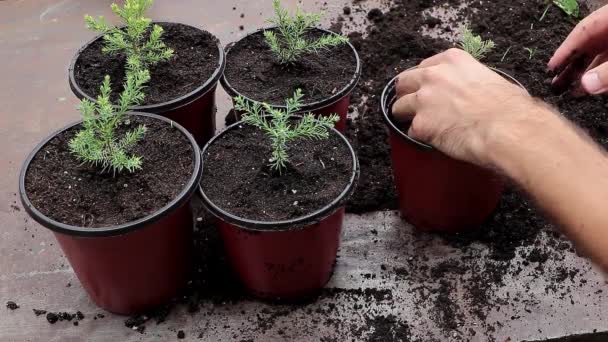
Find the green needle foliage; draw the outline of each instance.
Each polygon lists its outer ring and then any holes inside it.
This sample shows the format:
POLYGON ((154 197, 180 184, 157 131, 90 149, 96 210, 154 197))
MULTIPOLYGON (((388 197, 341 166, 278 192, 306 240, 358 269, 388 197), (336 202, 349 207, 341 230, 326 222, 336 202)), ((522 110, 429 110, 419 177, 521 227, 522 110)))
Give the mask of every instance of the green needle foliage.
POLYGON ((278 34, 273 31, 264 31, 265 40, 281 64, 287 64, 295 62, 303 53, 318 53, 319 50, 343 44, 348 42, 348 38, 337 34, 328 34, 316 39, 307 39, 304 37, 306 32, 317 24, 321 20, 321 15, 317 13, 305 13, 298 7, 294 15, 290 15, 287 10, 281 7, 280 0, 273 0, 274 11, 276 16, 268 21, 277 26, 278 34))
POLYGON ((463 35, 461 40, 459 46, 474 57, 479 60, 483 59, 487 53, 491 51, 495 46, 494 42, 491 40, 483 40, 479 35, 475 35, 466 25, 463 30, 463 35))
POLYGON ((524 48, 524 50, 526 50, 528 52, 529 56, 529 60, 530 60, 536 55, 537 49, 538 48, 524 48))
POLYGON ((283 110, 274 108, 267 103, 251 102, 241 97, 235 98, 235 109, 244 113, 241 120, 245 123, 259 128, 270 138, 273 151, 269 160, 271 168, 281 173, 286 168, 289 161, 289 155, 287 146, 288 142, 298 139, 325 139, 329 137, 328 129, 334 126, 339 120, 338 115, 334 114, 327 116, 321 116, 317 118, 311 113, 304 114, 299 121, 295 121, 294 114, 300 110, 301 106, 301 98, 304 96, 299 88, 291 98, 286 101, 286 106, 283 110))
POLYGON ((159 62, 169 60, 172 56, 174 51, 166 46, 162 40, 163 28, 155 23, 150 31, 151 19, 144 17, 145 12, 149 9, 154 0, 126 0, 122 8, 114 3, 111 6, 114 13, 120 17, 125 25, 124 29, 112 26, 108 24, 102 15, 97 19, 85 14, 85 21, 88 28, 104 34, 104 38, 105 44, 102 51, 105 53, 114 54, 124 53, 129 58, 137 58, 145 69, 146 68, 159 62), (150 30, 149 39, 145 40, 145 34, 150 30))
POLYGON ((142 139, 146 131, 146 127, 141 125, 126 133, 121 137, 117 137, 115 130, 122 121, 124 115, 128 108, 142 102, 144 98, 143 88, 145 83, 149 81, 150 77, 148 70, 138 70, 132 66, 131 70, 136 70, 127 74, 124 90, 121 94, 116 112, 110 100, 111 88, 110 77, 106 76, 100 88, 100 94, 95 103, 86 99, 81 101, 79 108, 83 118, 82 129, 69 143, 69 150, 82 162, 101 167, 102 171, 111 170, 114 174, 127 170, 131 172, 141 169, 142 161, 140 156, 129 155, 128 151, 142 139))
POLYGON ((553 0, 553 4, 554 4, 561 9, 569 16, 573 17, 574 18, 578 18, 580 14, 580 12, 579 5, 577 0, 553 0))

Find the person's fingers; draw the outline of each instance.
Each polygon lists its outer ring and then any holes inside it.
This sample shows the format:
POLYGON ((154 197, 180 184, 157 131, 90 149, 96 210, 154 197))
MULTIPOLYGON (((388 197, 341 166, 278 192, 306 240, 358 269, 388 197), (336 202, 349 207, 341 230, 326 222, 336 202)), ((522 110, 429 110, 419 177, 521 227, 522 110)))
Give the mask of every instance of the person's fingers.
POLYGON ((608 91, 608 63, 604 63, 586 72, 583 76, 581 80, 581 84, 584 90, 588 93, 594 95, 603 93, 608 91))
POLYGON ((553 71, 562 69, 572 61, 582 55, 591 56, 597 55, 608 47, 608 42, 605 38, 608 33, 608 6, 604 6, 580 22, 556 51, 548 64, 548 68, 553 71))
POLYGON ((392 109, 392 114, 394 118, 398 121, 403 122, 411 121, 414 117, 417 109, 417 93, 410 93, 412 94, 407 94, 401 97, 393 104, 392 109))
POLYGON ((439 65, 445 63, 453 62, 457 60, 459 61, 463 59, 463 57, 468 54, 461 49, 455 48, 451 48, 443 52, 435 55, 424 60, 419 64, 418 68, 426 68, 439 65))
POLYGON ((421 87, 422 81, 422 69, 416 68, 402 72, 397 78, 395 82, 396 84, 396 94, 398 98, 403 96, 409 94, 416 92, 421 87))
MULTIPOLYGON (((584 75, 584 74, 600 65, 605 63, 608 62, 608 53, 604 53, 597 56, 580 76, 584 75)), ((588 94, 583 87, 581 82, 580 79, 579 79, 571 93, 574 97, 582 97, 588 94)))
POLYGON ((563 92, 569 89, 571 85, 575 84, 579 81, 581 76, 588 67, 592 61, 590 58, 586 58, 580 57, 571 63, 558 75, 552 80, 552 89, 558 92, 563 92))
POLYGON ((598 66, 607 62, 608 62, 608 52, 605 52, 601 54, 595 57, 595 58, 588 67, 585 71, 586 72, 597 67, 598 66))

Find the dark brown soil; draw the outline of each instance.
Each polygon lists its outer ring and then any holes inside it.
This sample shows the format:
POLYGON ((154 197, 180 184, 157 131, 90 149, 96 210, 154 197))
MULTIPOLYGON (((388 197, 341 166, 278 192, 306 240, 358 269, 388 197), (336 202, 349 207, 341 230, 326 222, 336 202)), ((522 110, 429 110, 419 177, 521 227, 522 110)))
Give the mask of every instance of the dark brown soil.
MULTIPOLYGON (((231 49, 227 57, 225 76, 232 87, 241 94, 251 99, 277 105, 284 105, 286 99, 291 97, 296 89, 300 88, 304 94, 304 103, 310 103, 322 100, 346 87, 353 77, 356 70, 356 60, 351 48, 345 44, 325 50, 320 50, 318 54, 310 53, 301 56, 300 60, 290 65, 283 65, 279 63, 264 40, 262 32, 250 35, 237 42, 231 49)), ((308 33, 308 38, 315 38, 325 34, 319 31, 312 31, 308 33)))
MULTIPOLYGON (((493 40, 498 45, 485 61, 488 65, 497 67, 513 75, 534 95, 558 107, 563 114, 587 130, 594 139, 605 147, 608 146, 608 118, 606 96, 577 98, 569 94, 557 94, 549 87, 552 76, 546 72, 546 62, 575 24, 553 5, 542 22, 537 21, 547 6, 545 1, 509 0, 496 2, 472 1, 455 21, 447 22, 421 13, 429 7, 445 4, 456 7, 459 2, 451 0, 411 1, 399 0, 384 14, 374 9, 367 15, 373 22, 366 28, 367 38, 359 33, 350 34, 351 41, 358 50, 363 62, 363 73, 361 81, 354 94, 353 103, 358 105, 359 118, 350 123, 348 132, 357 150, 361 168, 360 186, 349 202, 348 209, 353 212, 360 212, 396 208, 396 195, 391 174, 389 148, 386 132, 379 107, 380 93, 388 81, 398 73, 455 44, 448 41, 421 36, 420 27, 432 27, 449 33, 456 22, 469 21, 473 31, 493 40), (526 47, 538 49, 531 61, 526 47), (501 63, 505 51, 510 47, 510 52, 501 63)), ((560 234, 551 232, 548 224, 531 203, 516 189, 510 189, 505 194, 494 216, 478 230, 464 234, 443 236, 447 243, 463 250, 465 257, 449 268, 474 275, 465 282, 466 292, 474 315, 484 321, 488 312, 502 303, 494 295, 496 288, 504 286, 503 277, 507 273, 515 276, 525 268, 534 267, 540 277, 544 276, 544 263, 562 259, 560 234), (479 265, 473 261, 478 259, 478 250, 472 246, 480 242, 489 248, 490 256, 479 265), (546 231, 556 245, 542 248, 537 244, 540 231, 546 231), (524 259, 520 262, 512 262, 518 253, 524 259), (527 247, 531 251, 515 253, 522 247, 527 247)), ((449 296, 463 279, 445 278, 445 265, 431 270, 439 284, 432 291, 432 301, 437 313, 436 324, 448 333, 464 322, 462 312, 467 306, 449 296)), ((569 290, 560 285, 560 281, 573 270, 564 270, 555 276, 546 290, 564 297, 569 290)), ((424 264, 409 270, 408 276, 417 273, 426 274, 429 267, 424 264)), ((485 326, 488 336, 492 336, 493 326, 489 321, 485 326)), ((583 5, 582 14, 589 13, 583 5)))
MULTIPOLYGON (((144 105, 158 104, 176 99, 193 91, 204 84, 218 67, 219 53, 217 45, 218 41, 212 34, 187 25, 172 23, 158 23, 164 28, 163 39, 166 45, 174 50, 174 55, 169 61, 159 63, 150 67, 151 79, 145 90, 146 94, 144 105)), ((75 64, 74 73, 76 82, 83 92, 92 97, 96 97, 105 75, 110 75, 113 85, 112 101, 116 100, 122 88, 122 81, 125 76, 125 65, 126 59, 124 55, 115 56, 102 53, 103 39, 98 39, 82 52, 75 64)))
MULTIPOLYGON (((78 326, 78 322, 85 318, 84 314, 80 310, 75 313, 61 312, 50 312, 45 315, 46 319, 50 324, 54 324, 59 321, 66 321, 70 322, 75 319, 73 326, 78 326)), ((38 313, 35 314, 38 316, 38 313)))
POLYGON ((77 132, 80 126, 75 127, 61 133, 44 146, 33 159, 28 169, 25 180, 25 186, 29 199, 38 210, 51 219, 70 225, 84 227, 100 227, 124 224, 144 217, 158 210, 174 199, 183 189, 193 173, 193 154, 191 144, 181 132, 162 121, 145 117, 130 116, 130 123, 123 122, 117 131, 118 137, 140 124, 145 124, 148 130, 144 138, 130 152, 143 157, 143 169, 133 173, 125 172, 114 176, 111 172, 100 173, 100 169, 89 165, 84 165, 71 154, 68 148, 68 142, 77 132))
POLYGON ((12 301, 7 301, 6 306, 9 310, 15 310, 19 308, 20 307, 16 302, 12 301))
POLYGON ((243 218, 264 221, 288 220, 304 216, 322 208, 336 199, 347 186, 352 174, 352 157, 346 144, 335 134, 324 140, 301 139, 293 141, 289 144, 290 163, 282 175, 270 169, 267 162, 271 154, 270 141, 262 131, 251 126, 245 125, 229 131, 211 145, 204 156, 202 186, 206 194, 213 203, 226 211, 243 218))

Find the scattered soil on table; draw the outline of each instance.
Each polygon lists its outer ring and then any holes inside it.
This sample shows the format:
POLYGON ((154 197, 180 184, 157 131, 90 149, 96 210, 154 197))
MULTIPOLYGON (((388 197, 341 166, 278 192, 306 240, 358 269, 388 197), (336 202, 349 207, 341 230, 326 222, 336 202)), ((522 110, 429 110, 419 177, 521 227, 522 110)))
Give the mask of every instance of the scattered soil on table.
MULTIPOLYGON (((79 321, 83 320, 85 317, 83 313, 79 311, 75 313, 61 312, 50 312, 46 313, 46 319, 50 324, 54 324, 59 321, 66 321, 70 322, 74 320, 74 325, 77 326, 79 321)), ((39 312, 41 315, 43 310, 39 310, 39 312)), ((35 311, 36 316, 40 315, 35 311)))
MULTIPOLYGON (((511 0, 496 2, 468 1, 469 6, 461 10, 454 21, 446 22, 422 12, 432 7, 440 6, 457 7, 460 1, 411 1, 399 0, 386 12, 373 9, 367 13, 372 23, 366 28, 365 35, 356 32, 350 35, 351 41, 358 50, 363 62, 363 75, 352 99, 360 115, 348 125, 348 134, 357 151, 361 167, 360 190, 355 192, 348 205, 349 212, 361 212, 396 208, 396 194, 392 178, 387 133, 379 107, 381 91, 391 78, 424 59, 453 46, 452 42, 420 35, 421 28, 433 28, 441 32, 449 32, 460 22, 470 22, 473 31, 493 40, 497 46, 484 62, 512 74, 534 95, 557 107, 561 113, 587 130, 594 139, 604 146, 608 146, 608 123, 606 97, 590 97, 576 98, 569 94, 558 94, 549 86, 552 76, 546 72, 546 63, 555 50, 575 25, 558 7, 552 5, 541 23, 537 20, 546 8, 545 1, 511 0), (526 47, 538 49, 531 61, 526 47), (502 58, 508 48, 512 48, 503 61, 502 58)), ((525 269, 533 266, 540 277, 548 277, 544 273, 544 263, 563 259, 563 250, 572 248, 559 234, 549 230, 550 226, 529 201, 515 188, 506 192, 494 216, 479 229, 468 233, 442 236, 445 242, 465 253, 465 258, 429 270, 427 262, 402 271, 411 279, 417 275, 422 284, 429 271, 439 284, 429 289, 426 285, 419 288, 421 297, 430 292, 436 312, 436 324, 449 333, 466 323, 462 310, 469 307, 474 316, 484 323, 489 312, 499 305, 504 305, 494 292, 504 286, 504 276, 516 276, 525 269), (446 268, 461 274, 473 274, 471 279, 447 277, 446 268), (466 304, 454 295, 464 281, 466 304), (554 245, 542 247, 539 241, 542 231, 554 245), (479 261, 479 244, 486 246, 490 254, 479 261), (513 261, 517 255, 524 261, 513 261)), ((547 291, 563 298, 570 289, 561 285, 561 280, 577 274, 565 268, 552 277, 555 282, 547 285, 547 291)), ((487 322, 485 327, 489 337, 496 326, 487 322)), ((582 13, 587 13, 587 9, 583 6, 582 13)))
POLYGON ((117 130, 118 137, 141 124, 145 124, 147 128, 145 136, 130 152, 143 158, 142 169, 133 173, 125 172, 114 176, 111 172, 101 173, 99 168, 80 163, 68 149, 68 143, 78 131, 80 125, 64 131, 51 140, 39 151, 30 164, 25 179, 25 187, 29 198, 35 208, 51 219, 70 225, 84 227, 99 227, 119 225, 142 218, 160 209, 175 198, 185 187, 193 172, 193 155, 191 143, 180 131, 170 127, 166 122, 145 117, 130 116, 128 120, 122 123, 117 130))
POLYGON ((20 307, 16 302, 12 301, 7 301, 6 306, 9 310, 15 310, 19 308, 20 307))
MULTIPOLYGON (((176 99, 191 92, 205 84, 219 65, 219 59, 218 40, 212 34, 187 25, 172 23, 158 23, 163 27, 164 31, 162 38, 166 45, 174 50, 174 56, 168 61, 159 63, 150 67, 151 80, 147 85, 145 90, 146 96, 143 104, 148 105, 161 103, 176 99)), ((122 81, 125 76, 125 70, 126 58, 124 54, 114 55, 101 53, 104 43, 103 39, 98 39, 86 48, 81 54, 75 64, 74 71, 75 81, 84 93, 92 97, 96 97, 105 75, 110 75, 113 85, 112 101, 116 101, 122 89, 122 81)))
MULTIPOLYGON (((246 36, 231 48, 227 57, 225 76, 232 87, 239 93, 251 99, 277 105, 285 105, 285 100, 293 96, 296 89, 301 89, 304 95, 303 102, 310 103, 322 100, 346 87, 352 79, 356 70, 356 59, 351 48, 346 44, 321 50, 317 53, 305 53, 297 61, 288 65, 280 64, 266 43, 262 32, 246 36)), ((307 33, 307 39, 315 39, 327 33, 315 30, 307 33)))
POLYGON ((353 162, 349 148, 338 135, 330 134, 328 139, 315 140, 307 139, 297 139, 288 144, 290 159, 287 169, 280 174, 268 166, 268 160, 272 152, 269 139, 261 130, 252 126, 244 125, 226 133, 210 146, 204 156, 202 187, 208 197, 214 204, 232 214, 243 218, 262 221, 277 221, 294 219, 311 213, 324 207, 336 199, 348 185, 352 174, 353 162))

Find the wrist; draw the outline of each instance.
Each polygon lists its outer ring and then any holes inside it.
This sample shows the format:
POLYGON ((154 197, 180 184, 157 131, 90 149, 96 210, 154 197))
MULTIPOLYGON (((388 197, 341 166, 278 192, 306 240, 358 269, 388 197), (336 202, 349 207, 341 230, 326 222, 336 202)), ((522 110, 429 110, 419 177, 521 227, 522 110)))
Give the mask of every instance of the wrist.
POLYGON ((500 119, 495 121, 489 129, 484 141, 483 148, 486 165, 516 180, 521 180, 524 164, 522 160, 527 157, 534 158, 535 153, 541 153, 548 148, 554 148, 555 141, 552 137, 559 136, 568 123, 559 117, 549 106, 537 100, 531 98, 526 103, 514 108, 500 119))

